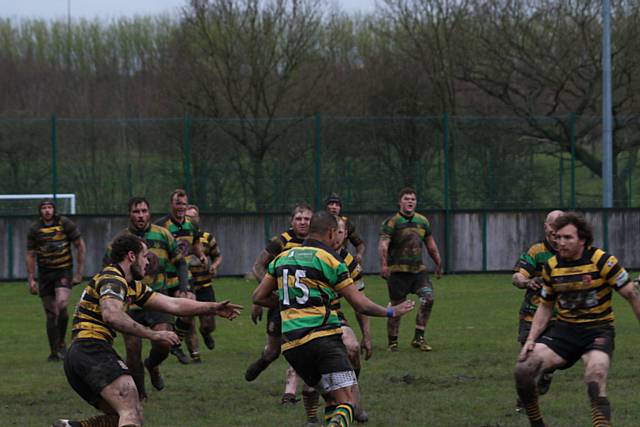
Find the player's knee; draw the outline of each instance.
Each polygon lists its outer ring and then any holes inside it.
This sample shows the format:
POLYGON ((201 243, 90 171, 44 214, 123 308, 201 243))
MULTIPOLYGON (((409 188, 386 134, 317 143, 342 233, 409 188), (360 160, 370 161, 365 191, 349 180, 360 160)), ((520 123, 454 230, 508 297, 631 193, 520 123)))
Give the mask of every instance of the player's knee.
POLYGON ((434 302, 434 297, 433 290, 428 287, 423 287, 418 293, 420 300, 420 309, 426 312, 430 312, 434 302))
POLYGON ((607 375, 607 368, 603 365, 597 365, 585 371, 584 380, 587 385, 589 389, 589 393, 591 394, 591 389, 594 385, 598 387, 598 392, 599 394, 599 389, 604 382, 607 375))
POLYGON ((529 382, 533 383, 534 378, 536 374, 535 364, 533 364, 528 361, 518 362, 514 369, 514 376, 516 383, 521 384, 529 382))

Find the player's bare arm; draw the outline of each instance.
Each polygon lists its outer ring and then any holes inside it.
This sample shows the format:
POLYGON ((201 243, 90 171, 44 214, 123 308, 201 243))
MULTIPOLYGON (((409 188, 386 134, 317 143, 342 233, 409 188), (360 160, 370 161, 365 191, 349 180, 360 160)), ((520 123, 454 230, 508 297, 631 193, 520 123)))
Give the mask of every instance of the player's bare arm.
POLYGON ((123 311, 123 302, 115 298, 102 298, 100 301, 100 306, 103 318, 105 322, 118 331, 159 342, 170 346, 180 342, 178 337, 173 331, 156 331, 146 327, 135 321, 123 311))
POLYGON ((639 285, 637 281, 633 281, 628 283, 624 286, 618 290, 619 294, 628 301, 631 306, 636 317, 640 322, 640 292, 639 285))
POLYGON ((540 289, 542 285, 542 278, 531 278, 527 277, 519 272, 517 272, 512 275, 512 284, 520 289, 530 289, 536 291, 540 289))
POLYGON ((554 303, 554 302, 542 301, 539 305, 533 318, 531 328, 525 344, 523 346, 518 358, 518 361, 525 361, 530 353, 534 348, 537 339, 546 328, 552 316, 554 303))
POLYGON ((378 253, 380 264, 380 273, 382 277, 387 278, 389 277, 389 271, 387 263, 388 252, 390 241, 390 236, 380 236, 378 246, 378 253))
POLYGON ((358 245, 355 246, 356 252, 355 258, 357 262, 361 264, 363 261, 365 250, 366 248, 364 242, 361 241, 358 245))
POLYGON ((435 265, 435 274, 437 278, 441 278, 442 276, 441 257, 437 245, 433 236, 426 236, 425 241, 426 247, 429 254, 435 265))
POLYGON ((213 276, 216 276, 217 275, 217 271, 222 261, 222 255, 221 255, 217 257, 212 261, 209 271, 213 276))
POLYGON ((274 256, 267 251, 263 249, 260 253, 253 266, 252 271, 257 280, 261 282, 264 277, 266 273, 266 269, 269 263, 273 260, 274 256))
POLYGON ((265 275, 261 281, 259 285, 254 292, 252 298, 254 305, 264 307, 271 307, 273 308, 278 306, 278 301, 275 292, 277 288, 277 281, 273 276, 269 275, 265 275))
POLYGON ((76 249, 77 258, 77 262, 76 271, 73 277, 72 282, 73 284, 77 284, 81 282, 84 272, 84 268, 86 256, 86 244, 82 238, 78 238, 73 242, 76 249))
POLYGON ((154 297, 149 300, 144 307, 156 311, 164 312, 178 316, 187 316, 207 314, 212 314, 232 320, 240 314, 243 307, 237 304, 232 304, 228 300, 220 302, 200 302, 186 298, 173 298, 156 292, 154 297))
POLYGON ((373 302, 364 295, 353 286, 347 286, 338 291, 341 296, 345 297, 347 301, 351 304, 356 311, 369 316, 380 317, 399 317, 407 313, 413 309, 415 304, 412 300, 406 300, 403 302, 394 306, 391 306, 386 308, 373 302), (388 314, 388 308, 392 310, 388 314))
POLYGON ((360 346, 361 351, 364 355, 365 360, 369 360, 372 355, 372 348, 370 331, 369 324, 369 320, 367 316, 363 314, 356 311, 355 313, 362 335, 360 346))
POLYGON ((26 258, 25 259, 27 271, 28 279, 28 289, 31 294, 36 295, 38 292, 37 284, 35 279, 36 259, 36 253, 32 250, 28 250, 26 254, 26 258))

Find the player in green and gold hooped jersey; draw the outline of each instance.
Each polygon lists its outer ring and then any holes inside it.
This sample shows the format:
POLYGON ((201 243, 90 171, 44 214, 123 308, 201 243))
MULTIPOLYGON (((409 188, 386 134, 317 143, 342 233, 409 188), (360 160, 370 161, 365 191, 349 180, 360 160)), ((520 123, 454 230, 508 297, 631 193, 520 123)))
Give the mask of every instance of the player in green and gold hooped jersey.
MULTIPOLYGON (((253 267, 253 273, 256 278, 261 281, 270 262, 279 254, 293 247, 300 246, 308 234, 310 222, 313 212, 310 206, 306 203, 299 203, 293 208, 290 218, 290 228, 279 235, 272 238, 258 256, 253 267)), ((278 309, 269 309, 267 315, 266 333, 267 337, 265 346, 261 356, 248 367, 245 373, 245 379, 252 382, 280 355, 281 337, 281 323, 278 309)), ((289 371, 287 377, 287 384, 282 403, 295 402, 295 372, 289 371)), ((252 305, 251 319, 256 324, 262 317, 262 306, 252 305)))
POLYGON ((180 341, 174 331, 159 331, 148 328, 138 323, 126 314, 129 304, 135 304, 156 311, 160 311, 176 315, 198 315, 204 313, 213 313, 231 319, 238 316, 242 307, 228 302, 216 303, 207 303, 178 298, 172 298, 156 292, 141 282, 149 262, 147 245, 138 237, 129 233, 119 235, 112 243, 111 256, 113 263, 103 268, 100 273, 95 275, 83 292, 77 305, 73 321, 73 341, 64 360, 65 374, 70 385, 82 398, 106 414, 81 421, 57 420, 52 427, 120 426, 125 427, 141 427, 143 422, 143 410, 134 381, 127 366, 113 349, 113 342, 117 331, 160 342, 167 347, 180 341))
MULTIPOLYGON (((518 288, 526 290, 523 301, 520 308, 519 317, 518 342, 523 345, 529 333, 531 326, 531 322, 541 298, 542 285, 543 281, 542 276, 543 265, 556 253, 556 248, 554 222, 564 211, 555 210, 548 213, 543 226, 544 232, 544 239, 531 245, 527 251, 521 254, 514 268, 514 273, 512 277, 512 284, 518 288)), ((552 372, 542 374, 538 384, 538 391, 541 396, 548 391, 552 378, 552 372)), ((515 410, 519 412, 524 408, 518 400, 515 410)))
POLYGON ((28 285, 31 295, 39 294, 46 317, 46 329, 50 350, 49 361, 59 361, 65 350, 65 339, 68 322, 68 314, 67 309, 69 296, 73 285, 81 282, 83 272, 86 249, 85 244, 77 227, 69 218, 56 214, 54 201, 50 199, 43 199, 38 206, 39 217, 38 221, 32 225, 28 232, 27 241, 26 263, 28 278, 28 285), (76 249, 77 266, 75 274, 73 274, 73 261, 71 247, 72 242, 76 249), (37 285, 35 278, 36 260, 38 269, 38 280, 37 285))
POLYGON ((640 321, 640 293, 616 258, 602 250, 592 246, 593 234, 591 226, 582 215, 570 212, 558 217, 554 223, 556 231, 557 255, 549 259, 543 269, 543 280, 542 300, 535 313, 529 335, 519 355, 514 374, 518 394, 525 407, 531 426, 536 427, 545 426, 538 403, 537 380, 541 373, 559 369, 567 369, 581 359, 584 366, 584 377, 591 406, 592 426, 610 426, 610 405, 607 395, 606 384, 613 351, 615 334, 612 295, 614 289, 630 303, 636 317, 640 321), (546 330, 555 305, 558 315, 554 324, 546 330))
MULTIPOLYGON (((202 231, 200 238, 203 252, 207 259, 206 263, 202 263, 195 255, 189 255, 188 260, 189 269, 192 275, 192 289, 198 301, 216 301, 215 292, 213 286, 213 280, 222 261, 222 256, 219 249, 217 241, 213 234, 202 231)), ((211 350, 215 347, 215 341, 211 334, 215 329, 216 325, 214 316, 202 315, 198 317, 200 321, 199 331, 207 348, 211 350)), ((195 325, 196 323, 194 319, 187 341, 187 344, 190 354, 192 362, 198 363, 201 361, 199 351, 195 325)), ((186 216, 196 225, 200 228, 200 219, 199 210, 196 205, 188 205, 186 212, 186 216)))
MULTIPOLYGON (((184 260, 176 241, 168 230, 164 228, 151 223, 150 203, 144 197, 132 197, 128 202, 129 226, 119 233, 131 234, 143 239, 149 249, 148 253, 150 262, 142 282, 158 293, 167 294, 166 270, 180 263, 184 264, 184 260)), ((164 381, 160 373, 159 365, 168 357, 170 348, 158 342, 152 342, 148 357, 142 362, 142 339, 135 335, 123 334, 126 351, 126 358, 127 364, 136 383, 141 399, 146 398, 144 366, 149 370, 152 385, 158 390, 162 390, 164 386, 164 381)), ((165 313, 149 310, 134 305, 129 308, 128 313, 135 321, 154 330, 173 331, 174 318, 165 313)), ((111 264, 111 245, 107 249, 103 265, 111 264)))
MULTIPOLYGON (((188 195, 183 189, 176 189, 170 195, 169 214, 156 221, 156 224, 169 230, 177 241, 185 258, 194 254, 202 263, 206 263, 206 257, 202 251, 202 246, 199 240, 200 232, 198 228, 186 215, 186 209, 188 205, 188 195)), ((191 290, 189 285, 184 286, 185 281, 180 276, 187 275, 189 281, 191 276, 185 263, 185 271, 169 268, 167 272, 168 287, 168 296, 174 296, 195 299, 195 295, 191 290)), ((194 321, 191 317, 176 318, 175 328, 177 334, 183 340, 187 337, 194 321)), ((171 351, 183 365, 190 363, 189 359, 184 353, 180 345, 172 347, 171 351)))
MULTIPOLYGON (((437 245, 431 233, 431 226, 426 217, 415 212, 417 201, 416 191, 411 188, 403 188, 399 195, 399 212, 384 221, 381 227, 378 249, 380 264, 380 271, 383 278, 387 279, 388 291, 391 304, 397 304, 405 300, 409 293, 414 293, 420 297, 420 306, 416 316, 416 322, 414 338, 411 343, 412 347, 417 348, 422 351, 429 351, 433 349, 425 342, 424 335, 434 302, 433 286, 428 276, 426 267, 422 260, 422 246, 425 245, 428 253, 435 264, 435 273, 437 278, 442 277, 441 260, 437 245)), ((388 350, 393 351, 398 351, 398 335, 400 319, 389 319, 387 323, 388 341, 388 350)))
POLYGON ((413 301, 406 301, 396 306, 383 307, 374 303, 355 288, 346 266, 332 247, 338 239, 336 218, 325 210, 314 214, 310 224, 309 235, 302 246, 293 248, 280 254, 269 264, 268 271, 253 295, 253 302, 262 306, 279 307, 282 324, 282 352, 287 360, 308 386, 314 387, 324 398, 326 403, 325 412, 326 425, 330 427, 348 427, 353 420, 353 409, 354 401, 351 388, 357 381, 341 337, 342 331, 339 317, 331 308, 331 301, 341 295, 358 311, 370 316, 385 317, 398 317, 413 309, 413 301))

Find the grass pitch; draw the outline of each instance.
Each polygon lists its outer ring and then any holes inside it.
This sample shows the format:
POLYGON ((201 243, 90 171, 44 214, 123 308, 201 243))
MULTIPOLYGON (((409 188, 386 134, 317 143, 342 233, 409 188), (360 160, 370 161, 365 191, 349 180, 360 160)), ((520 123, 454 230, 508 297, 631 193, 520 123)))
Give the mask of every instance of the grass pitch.
MULTIPOLYGON (((410 347, 415 317, 411 313, 402 320, 399 353, 386 352, 386 319, 371 319, 374 353, 372 359, 364 363, 360 383, 371 426, 473 426, 477 427, 528 426, 527 417, 514 413, 515 393, 512 371, 519 347, 516 341, 517 315, 523 292, 511 286, 509 275, 452 275, 435 282, 436 302, 426 338, 434 348, 433 352, 421 353, 410 347)), ((243 379, 245 367, 258 356, 264 343, 264 323, 254 327, 249 318, 250 296, 256 282, 226 278, 215 281, 216 293, 219 298, 229 298, 246 306, 243 315, 232 322, 219 318, 215 350, 209 351, 201 345, 204 364, 182 366, 172 355, 161 367, 167 386, 162 392, 156 392, 146 380, 150 398, 145 407, 145 425, 157 427, 181 426, 196 427, 231 425, 236 426, 303 426, 304 410, 301 402, 291 407, 281 407, 279 402, 283 389, 286 364, 282 357, 251 384, 243 379)), ((48 363, 44 316, 38 298, 28 294, 25 283, 1 283, 0 288, 0 349, 0 419, 3 426, 48 426, 57 418, 83 418, 98 413, 71 390, 65 379, 61 363, 48 363)), ((637 426, 640 412, 637 402, 640 367, 638 323, 624 300, 615 296, 614 309, 617 315, 616 349, 609 381, 609 393, 613 411, 613 423, 617 426, 637 426)), ((582 382, 582 367, 578 364, 569 370, 557 372, 549 393, 540 400, 546 420, 551 426, 590 426, 590 409, 585 387, 582 382)), ((386 287, 380 278, 370 276, 366 278, 368 296, 382 305, 387 301, 386 287)), ((71 306, 75 305, 82 289, 74 288, 71 306)), ((124 356, 122 340, 118 337, 115 348, 124 356)), ((346 307, 347 316, 357 328, 351 309, 346 307)))

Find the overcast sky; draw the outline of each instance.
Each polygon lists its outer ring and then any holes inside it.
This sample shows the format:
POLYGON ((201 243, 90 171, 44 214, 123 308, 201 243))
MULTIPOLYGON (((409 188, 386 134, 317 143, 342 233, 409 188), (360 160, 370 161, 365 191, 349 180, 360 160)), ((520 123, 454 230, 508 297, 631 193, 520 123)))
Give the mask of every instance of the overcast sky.
MULTIPOLYGON (((187 0, 20 0, 0 0, 0 17, 39 18, 51 19, 60 18, 66 18, 69 3, 72 17, 92 18, 97 17, 109 18, 125 16, 156 14, 175 11, 185 4, 187 0)), ((343 10, 350 12, 360 11, 371 12, 374 8, 374 0, 330 0, 340 5, 343 10)))

